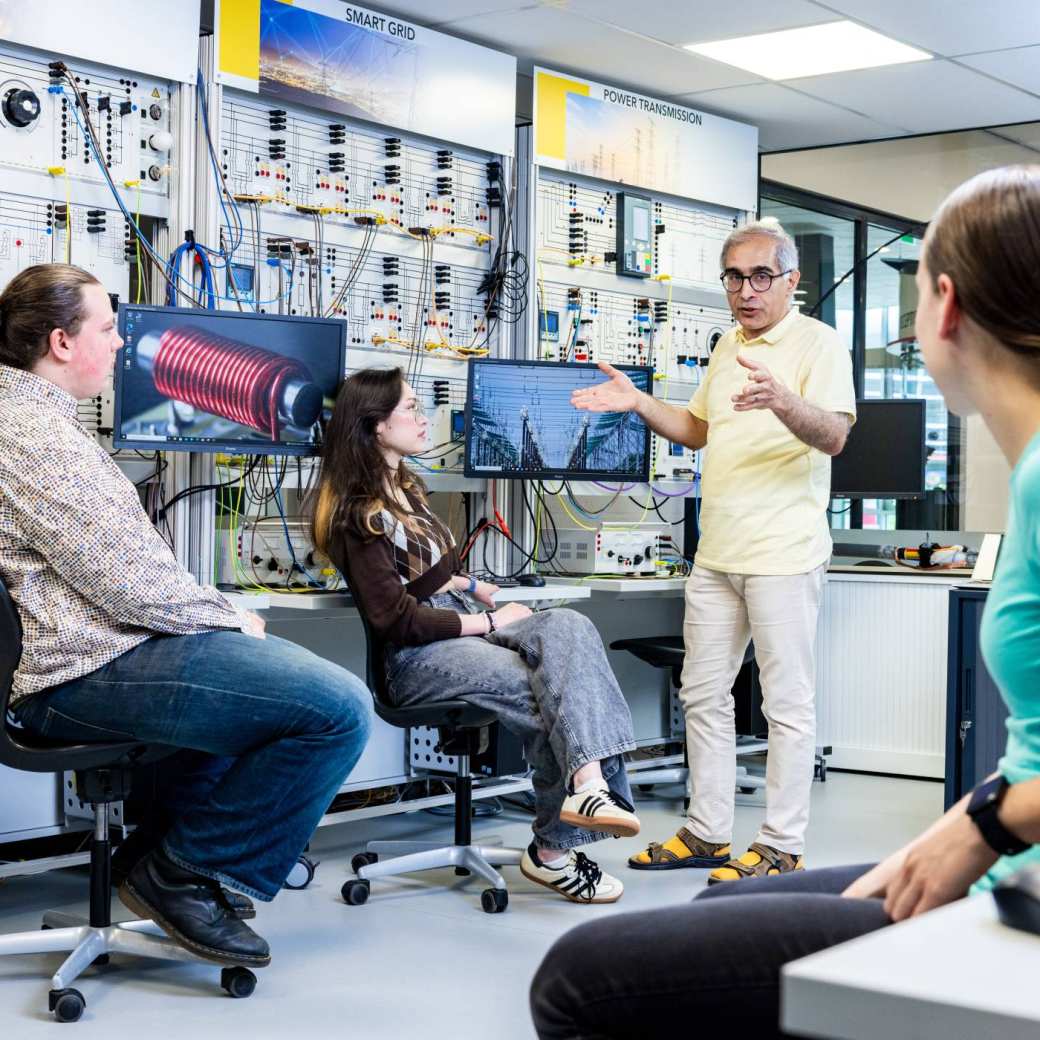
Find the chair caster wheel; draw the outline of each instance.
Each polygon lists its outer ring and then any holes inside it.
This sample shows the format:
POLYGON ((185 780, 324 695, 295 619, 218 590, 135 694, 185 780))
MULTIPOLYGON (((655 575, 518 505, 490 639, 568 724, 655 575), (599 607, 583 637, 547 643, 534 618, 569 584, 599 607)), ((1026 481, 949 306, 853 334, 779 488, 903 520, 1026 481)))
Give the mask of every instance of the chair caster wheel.
POLYGON ((257 979, 253 972, 243 967, 236 966, 222 969, 220 983, 223 989, 233 998, 239 999, 246 998, 252 995, 256 987, 257 979))
POLYGON ((738 787, 738 791, 742 794, 748 795, 755 793, 756 789, 755 787, 750 787, 744 786, 742 787, 738 787))
POLYGON ((360 879, 350 879, 341 887, 341 894, 345 903, 357 906, 365 904, 368 899, 370 891, 370 885, 369 881, 360 879))
POLYGON ((362 852, 353 856, 351 862, 351 869, 356 875, 362 867, 373 864, 378 863, 378 854, 369 852, 362 852))
POLYGON ((464 867, 455 867, 454 872, 456 876, 467 877, 471 875, 470 870, 464 867))
POLYGON ((85 997, 79 991, 73 988, 62 989, 49 991, 48 1003, 49 1009, 54 1015, 56 1020, 60 1022, 75 1022, 80 1018, 86 1005, 85 997))
POLYGON ((653 784, 646 783, 644 784, 637 784, 636 788, 640 793, 645 794, 652 792, 654 788, 653 784))
POLYGON ((283 888, 294 890, 306 889, 314 878, 318 863, 311 860, 305 855, 301 855, 283 883, 283 888))
POLYGON ((481 904, 482 908, 485 913, 494 914, 503 912, 508 907, 508 892, 503 889, 498 889, 490 888, 483 891, 481 895, 481 904))

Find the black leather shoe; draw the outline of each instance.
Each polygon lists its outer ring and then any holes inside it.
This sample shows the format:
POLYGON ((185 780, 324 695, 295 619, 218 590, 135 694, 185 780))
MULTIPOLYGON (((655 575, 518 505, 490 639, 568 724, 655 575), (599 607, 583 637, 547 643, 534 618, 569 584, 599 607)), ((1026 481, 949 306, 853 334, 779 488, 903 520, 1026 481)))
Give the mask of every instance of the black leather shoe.
POLYGON ((159 849, 139 860, 119 889, 118 894, 123 904, 140 917, 152 920, 180 945, 202 958, 220 963, 262 967, 271 963, 268 943, 233 914, 216 882, 204 876, 183 869, 170 861, 159 849))
MULTIPOLYGON (((157 848, 159 839, 155 838, 147 838, 147 843, 135 842, 135 838, 143 832, 139 827, 116 848, 112 856, 111 865, 111 877, 112 887, 118 890, 126 879, 134 866, 145 856, 157 848)), ((245 895, 222 887, 221 892, 232 914, 240 920, 250 920, 256 918, 256 910, 252 901, 245 895)))

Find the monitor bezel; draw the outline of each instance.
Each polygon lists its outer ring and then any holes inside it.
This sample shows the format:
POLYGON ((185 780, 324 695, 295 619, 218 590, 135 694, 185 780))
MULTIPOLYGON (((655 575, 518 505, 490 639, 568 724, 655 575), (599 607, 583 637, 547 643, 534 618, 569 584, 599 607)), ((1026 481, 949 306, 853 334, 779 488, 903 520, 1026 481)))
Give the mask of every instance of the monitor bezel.
POLYGON ((848 491, 835 491, 833 484, 833 462, 831 468, 831 480, 830 495, 831 499, 877 499, 920 500, 924 498, 927 491, 926 481, 927 465, 926 437, 927 431, 927 401, 923 399, 899 399, 869 398, 856 401, 857 413, 866 406, 878 405, 912 407, 916 407, 920 414, 919 433, 919 441, 921 453, 920 485, 923 490, 914 492, 848 491))
MULTIPOLYGON (((178 452, 212 454, 306 457, 320 457, 322 445, 284 445, 273 441, 267 449, 234 441, 225 441, 206 444, 181 443, 121 437, 123 394, 123 359, 125 347, 121 347, 116 358, 113 382, 113 448, 151 452, 178 452)), ((125 340, 125 326, 127 311, 212 316, 230 320, 273 320, 303 324, 338 325, 339 338, 338 353, 339 382, 337 392, 345 379, 346 367, 348 322, 337 318, 322 318, 306 315, 286 315, 150 305, 120 302, 117 314, 117 328, 121 339, 125 340)))
MULTIPOLYGON (((650 480, 652 432, 644 420, 644 452, 645 468, 640 477, 628 472, 547 470, 507 471, 498 472, 474 468, 471 464, 472 413, 476 365, 486 365, 570 369, 592 369, 600 372, 596 363, 546 361, 531 359, 473 358, 468 365, 465 419, 464 477, 476 479, 598 481, 646 483, 650 480)), ((612 367, 627 374, 638 372, 647 373, 647 392, 653 397, 653 370, 651 366, 617 364, 612 367)))

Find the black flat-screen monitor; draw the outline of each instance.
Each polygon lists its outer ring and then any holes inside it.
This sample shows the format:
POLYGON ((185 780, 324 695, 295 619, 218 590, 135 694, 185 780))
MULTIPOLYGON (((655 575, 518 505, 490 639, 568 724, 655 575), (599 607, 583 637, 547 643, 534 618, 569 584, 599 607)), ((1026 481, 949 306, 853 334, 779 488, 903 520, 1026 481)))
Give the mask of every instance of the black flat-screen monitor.
POLYGON ((926 402, 922 400, 859 400, 857 404, 857 420, 850 430, 844 451, 832 459, 831 497, 854 498, 909 498, 922 496, 925 490, 926 436, 926 402))
MULTIPOLYGON (((465 476, 472 477, 634 481, 649 480, 650 430, 636 413, 596 413, 576 410, 569 401, 574 390, 606 381, 606 376, 593 364, 477 359, 470 361, 466 417, 465 476)), ((617 365, 640 389, 652 393, 652 373, 650 367, 617 365)))
POLYGON ((119 306, 119 332, 125 343, 116 361, 113 445, 118 448, 247 454, 314 455, 320 450, 323 412, 326 418, 345 372, 346 324, 342 320, 134 305, 119 306))

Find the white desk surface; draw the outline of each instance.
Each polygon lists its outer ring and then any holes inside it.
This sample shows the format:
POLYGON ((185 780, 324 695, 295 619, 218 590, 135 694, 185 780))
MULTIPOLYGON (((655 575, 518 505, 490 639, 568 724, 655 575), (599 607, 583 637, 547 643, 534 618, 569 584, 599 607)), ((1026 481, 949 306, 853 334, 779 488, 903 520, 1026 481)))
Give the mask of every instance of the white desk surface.
POLYGON ((1040 937, 1003 926, 998 919, 995 905, 990 895, 977 895, 787 965, 782 972, 782 1028, 798 1036, 854 1040, 1033 1040, 1040 1036, 1040 937))
MULTIPOLYGON (((237 597, 252 609, 283 608, 301 610, 353 609, 353 602, 348 593, 302 593, 271 594, 261 598, 268 600, 263 606, 252 605, 252 597, 244 596, 237 597)), ((500 589, 495 601, 500 605, 509 602, 555 601, 563 599, 572 600, 591 598, 589 587, 573 583, 549 585, 548 581, 545 587, 518 586, 500 589)))
MULTIPOLYGON (((955 571, 919 573, 907 568, 876 566, 859 567, 835 565, 828 569, 828 581, 900 584, 918 584, 951 586, 964 584, 970 571, 955 571)), ((687 581, 686 577, 600 577, 574 578, 545 575, 547 584, 578 582, 587 587, 594 593, 621 595, 646 594, 682 595, 687 581)))
POLYGON ((637 592, 682 594, 687 578, 683 577, 656 578, 648 577, 627 577, 619 576, 615 578, 598 577, 580 578, 558 577, 545 575, 547 586, 579 582, 581 587, 588 589, 592 592, 628 593, 637 592))
POLYGON ((271 596, 265 593, 239 592, 220 591, 222 595, 235 607, 251 610, 260 610, 267 609, 270 605, 271 596))

